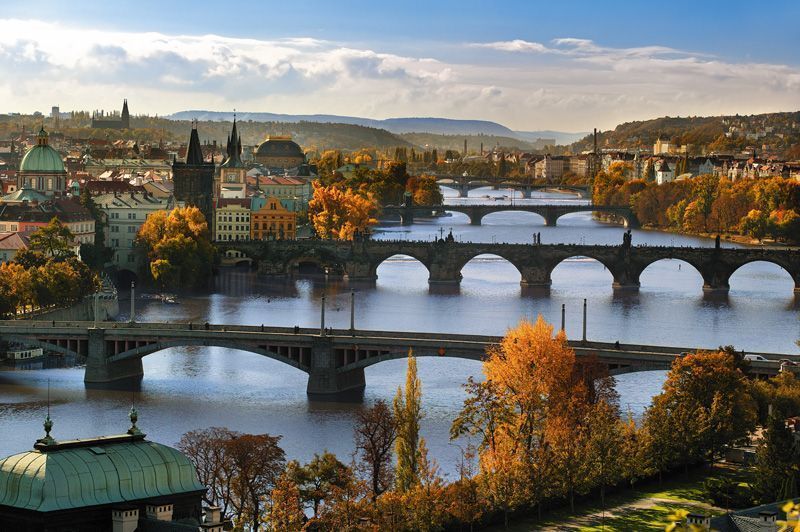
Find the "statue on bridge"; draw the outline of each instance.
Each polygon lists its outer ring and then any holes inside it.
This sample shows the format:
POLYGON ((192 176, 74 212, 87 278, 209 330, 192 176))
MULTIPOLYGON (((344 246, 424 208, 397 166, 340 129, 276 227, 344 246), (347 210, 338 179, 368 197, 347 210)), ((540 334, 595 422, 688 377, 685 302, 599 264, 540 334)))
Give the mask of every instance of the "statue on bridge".
POLYGON ((623 242, 622 246, 624 249, 628 249, 631 247, 632 237, 631 231, 629 228, 623 235, 623 242))

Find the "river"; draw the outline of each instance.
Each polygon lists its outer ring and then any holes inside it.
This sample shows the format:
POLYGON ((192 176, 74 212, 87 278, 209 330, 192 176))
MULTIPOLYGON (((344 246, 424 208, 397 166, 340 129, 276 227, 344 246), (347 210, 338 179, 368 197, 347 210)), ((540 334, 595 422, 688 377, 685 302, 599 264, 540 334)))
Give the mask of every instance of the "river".
MULTIPOLYGON (((518 271, 499 257, 477 257, 464 268, 460 288, 429 289, 425 267, 413 259, 396 257, 381 265, 375 285, 356 285, 356 327, 364 329, 499 334, 522 318, 540 315, 558 324, 561 305, 566 304, 568 337, 580 338, 582 298, 588 298, 588 338, 599 340, 704 347, 732 344, 739 350, 797 353, 796 339, 800 337, 797 315, 798 303, 790 276, 775 265, 753 262, 733 275, 728 296, 704 296, 701 276, 688 264, 672 260, 655 263, 642 274, 639 293, 614 293, 611 275, 596 261, 577 258, 563 262, 554 272, 550 291, 520 289, 518 271)), ((279 434, 288 457, 305 460, 327 449, 349 462, 353 449, 352 426, 354 411, 379 399, 390 401, 404 378, 405 360, 382 363, 367 369, 364 404, 310 402, 305 395, 306 375, 296 369, 254 354, 218 348, 183 348, 163 351, 144 358, 144 379, 138 392, 85 389, 82 367, 0 371, 0 457, 29 449, 43 433, 41 424, 46 413, 49 381, 53 437, 66 439, 124 432, 129 425, 125 414, 135 400, 142 429, 155 441, 174 445, 187 430, 222 425, 243 432, 279 434)), ((210 294, 181 299, 180 306, 138 301, 137 320, 318 326, 320 294, 328 293, 327 326, 349 327, 349 289, 346 283, 307 278, 290 281, 269 281, 243 269, 224 270, 210 294)), ((464 214, 422 221, 407 227, 389 223, 381 226, 375 238, 432 239, 443 229, 463 241, 531 242, 533 232, 541 232, 542 243, 621 244, 623 227, 595 222, 587 212, 563 216, 556 227, 544 227, 542 218, 532 213, 502 212, 485 216, 482 226, 470 226, 464 214)), ((421 430, 444 473, 452 476, 461 451, 448 438, 449 427, 464 398, 461 386, 470 375, 480 376, 480 363, 465 360, 421 358, 419 364, 425 414, 421 430)), ((616 378, 623 408, 640 414, 660 388, 666 372, 631 373, 616 378)), ((712 246, 714 240, 634 229, 633 244, 712 246)), ((449 202, 504 202, 511 191, 476 190, 466 200, 445 189, 449 202)), ((529 202, 580 202, 562 194, 539 193, 529 202)))

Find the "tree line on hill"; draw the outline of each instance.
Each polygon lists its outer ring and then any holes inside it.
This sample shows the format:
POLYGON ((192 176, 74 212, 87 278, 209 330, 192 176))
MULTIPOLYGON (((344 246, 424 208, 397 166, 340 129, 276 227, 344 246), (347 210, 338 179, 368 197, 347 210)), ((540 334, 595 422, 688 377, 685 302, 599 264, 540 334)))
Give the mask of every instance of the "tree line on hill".
POLYGON ((206 502, 220 506, 236 527, 271 530, 365 531, 370 530, 428 531, 473 529, 494 522, 506 522, 515 515, 537 513, 561 506, 573 508, 577 496, 596 496, 603 500, 609 489, 619 490, 718 459, 729 445, 747 439, 760 424, 764 428, 758 447, 753 483, 742 504, 773 501, 798 496, 800 448, 783 419, 800 414, 800 381, 789 371, 767 381, 747 379, 748 363, 731 348, 688 354, 675 360, 662 389, 639 422, 620 411, 614 380, 594 358, 576 358, 562 331, 557 333, 540 318, 534 323, 524 321, 509 331, 498 346, 489 350, 483 366, 484 380, 469 379, 465 386, 467 397, 451 429, 451 439, 463 444, 457 480, 445 481, 419 430, 424 413, 422 388, 413 354, 409 353, 405 385, 398 389, 393 405, 380 400, 356 412, 353 440, 355 451, 349 464, 326 451, 304 464, 286 460, 278 438, 270 435, 242 435, 221 427, 187 432, 178 444, 198 468, 201 482, 210 487, 206 502))
POLYGON ((625 166, 621 163, 614 163, 605 171, 599 172, 595 179, 592 201, 601 205, 629 205, 643 226, 692 233, 740 234, 759 239, 766 237, 792 242, 800 242, 800 183, 778 177, 761 179, 732 181, 726 177, 707 175, 662 184, 641 180, 626 181, 623 175, 625 166))

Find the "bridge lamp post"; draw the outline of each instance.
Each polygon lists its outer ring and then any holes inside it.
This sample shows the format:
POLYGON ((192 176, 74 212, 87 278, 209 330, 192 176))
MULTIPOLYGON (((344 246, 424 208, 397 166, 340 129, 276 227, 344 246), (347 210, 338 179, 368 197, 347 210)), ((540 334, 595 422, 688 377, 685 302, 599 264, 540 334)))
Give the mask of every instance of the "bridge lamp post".
POLYGON ((585 342, 587 341, 587 299, 584 298, 583 303, 583 328, 582 341, 585 342))
POLYGON ((561 312, 561 331, 565 331, 565 304, 562 303, 561 312))
POLYGON ((134 324, 135 320, 135 282, 131 280, 131 294, 130 311, 130 315, 129 322, 134 324))
POLYGON ((326 296, 324 291, 321 298, 321 313, 320 332, 320 336, 322 337, 326 336, 325 327, 325 308, 326 296))
POLYGON ((99 306, 99 292, 95 292, 94 295, 94 328, 98 328, 99 306))
POLYGON ((350 330, 352 335, 355 336, 355 294, 354 289, 351 289, 350 294, 350 330))

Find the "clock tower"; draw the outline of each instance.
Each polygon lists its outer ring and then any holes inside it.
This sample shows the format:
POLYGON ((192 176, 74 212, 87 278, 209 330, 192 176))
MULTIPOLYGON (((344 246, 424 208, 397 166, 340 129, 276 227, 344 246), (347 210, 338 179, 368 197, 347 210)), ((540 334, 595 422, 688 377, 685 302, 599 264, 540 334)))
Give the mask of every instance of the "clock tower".
POLYGON ((234 118, 231 134, 228 138, 226 150, 227 156, 219 168, 217 180, 217 197, 222 198, 239 198, 241 199, 246 197, 246 174, 247 170, 241 159, 242 147, 241 138, 237 131, 237 126, 235 116, 234 118))

